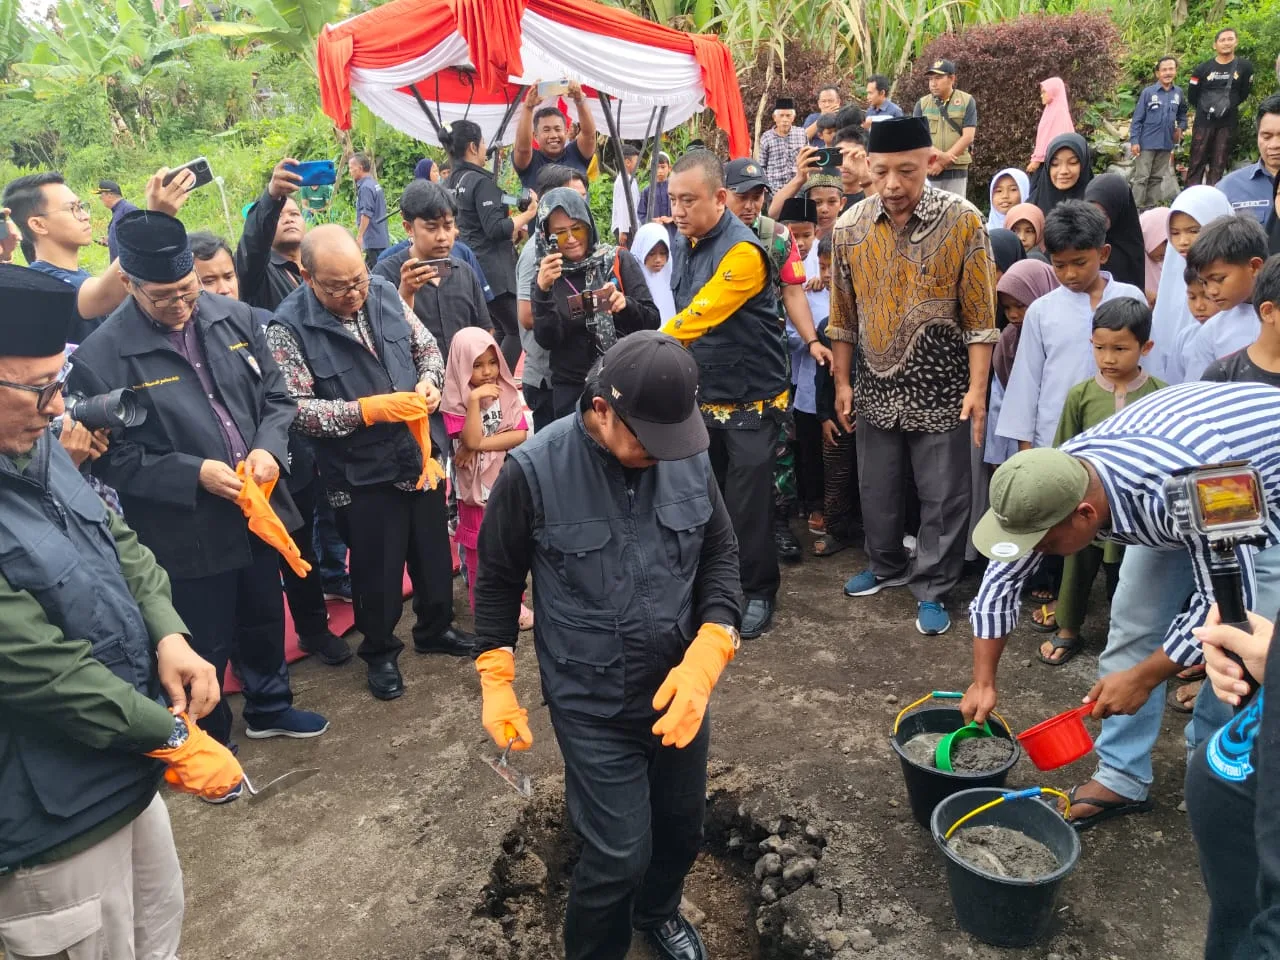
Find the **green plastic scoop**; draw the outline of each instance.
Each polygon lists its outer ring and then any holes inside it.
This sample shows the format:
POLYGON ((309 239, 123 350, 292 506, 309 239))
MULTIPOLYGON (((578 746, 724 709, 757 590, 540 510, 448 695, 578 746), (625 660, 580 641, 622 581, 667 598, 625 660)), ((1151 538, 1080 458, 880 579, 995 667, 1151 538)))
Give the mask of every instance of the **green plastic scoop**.
POLYGON ((966 725, 951 733, 944 736, 939 742, 935 751, 935 764, 938 769, 945 772, 953 772, 951 757, 955 744, 959 741, 975 737, 988 737, 995 736, 987 721, 980 725, 972 721, 966 725))

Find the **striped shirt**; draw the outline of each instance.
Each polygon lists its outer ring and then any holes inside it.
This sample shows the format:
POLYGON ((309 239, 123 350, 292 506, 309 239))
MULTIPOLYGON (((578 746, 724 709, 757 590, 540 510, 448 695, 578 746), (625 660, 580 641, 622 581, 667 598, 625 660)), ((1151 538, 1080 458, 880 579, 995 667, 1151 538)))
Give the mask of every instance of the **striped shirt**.
MULTIPOLYGON (((1166 631, 1164 650, 1170 659, 1185 666, 1200 662, 1203 656, 1191 630, 1203 623, 1213 599, 1210 582, 1208 540, 1179 533, 1166 503, 1163 483, 1177 471, 1189 467, 1247 459, 1261 473, 1268 510, 1267 548, 1280 543, 1280 392, 1271 386, 1243 383, 1190 383, 1165 389, 1139 401, 1062 445, 1061 449, 1089 463, 1100 477, 1111 512, 1111 528, 1099 531, 1099 538, 1121 544, 1192 552, 1196 588, 1188 609, 1173 620, 1166 631)), ((1012 563, 991 562, 969 611, 975 638, 1007 637, 1016 624, 1019 599, 1027 579, 1037 570, 1042 557, 1034 552, 1012 563)), ((1244 546, 1236 551, 1244 573, 1245 602, 1252 610, 1255 595, 1254 548, 1244 546)))

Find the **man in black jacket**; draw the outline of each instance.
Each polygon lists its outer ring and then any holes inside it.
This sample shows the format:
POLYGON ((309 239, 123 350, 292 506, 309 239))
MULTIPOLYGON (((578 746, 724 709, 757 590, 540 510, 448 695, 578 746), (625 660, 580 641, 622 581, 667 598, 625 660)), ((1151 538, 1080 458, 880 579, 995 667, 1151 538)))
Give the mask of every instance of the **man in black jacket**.
MULTIPOLYGON (((98 475, 117 490, 133 527, 171 577, 175 609, 192 628, 194 647, 222 675, 230 658, 244 685, 248 737, 317 737, 329 726, 320 714, 294 709, 284 656, 283 609, 276 551, 253 535, 236 500, 243 486, 234 466, 242 463, 258 484, 276 480, 287 461, 288 432, 297 410, 266 347, 264 332, 248 307, 227 298, 201 292, 183 224, 168 215, 139 211, 121 219, 117 233, 130 296, 77 350, 70 380, 71 391, 95 396, 124 386, 135 389, 146 418, 124 429, 93 467, 98 475)), ((231 713, 224 701, 201 723, 221 743, 231 742, 231 713)), ((287 528, 296 529, 300 521, 283 484, 277 487, 271 502, 287 528)))
POLYGON ((1253 79, 1253 69, 1250 61, 1234 57, 1238 39, 1235 29, 1225 28, 1218 31, 1214 41, 1215 57, 1200 64, 1192 71, 1188 87, 1188 102, 1195 111, 1187 185, 1205 184, 1214 185, 1221 179, 1226 170, 1238 121, 1238 108, 1251 94, 1253 79))

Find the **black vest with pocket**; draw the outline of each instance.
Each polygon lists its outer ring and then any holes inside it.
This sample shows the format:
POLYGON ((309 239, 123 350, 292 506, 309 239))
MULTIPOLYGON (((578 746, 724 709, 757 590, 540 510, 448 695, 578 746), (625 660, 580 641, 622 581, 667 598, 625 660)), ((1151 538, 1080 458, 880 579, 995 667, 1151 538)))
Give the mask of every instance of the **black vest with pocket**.
POLYGON ((544 695, 551 708, 599 718, 653 717, 652 696, 696 636, 695 609, 696 575, 706 527, 713 510, 709 492, 711 465, 705 453, 683 461, 662 462, 644 470, 624 470, 617 460, 588 435, 580 413, 560 419, 508 453, 520 465, 531 492, 535 515, 533 571, 536 645, 544 695))
MULTIPOLYGON (((68 642, 89 641, 92 657, 144 696, 161 702, 153 649, 147 627, 122 574, 104 503, 85 481, 57 440, 47 433, 38 440, 26 470, 20 473, 11 459, 0 457, 0 571, 12 589, 26 591, 40 604, 49 623, 59 629, 68 642)), ((156 790, 164 765, 160 761, 124 749, 96 748, 51 733, 36 720, 28 723, 19 706, 0 703, 0 869, 17 865, 81 835, 132 806, 146 803, 156 790)))

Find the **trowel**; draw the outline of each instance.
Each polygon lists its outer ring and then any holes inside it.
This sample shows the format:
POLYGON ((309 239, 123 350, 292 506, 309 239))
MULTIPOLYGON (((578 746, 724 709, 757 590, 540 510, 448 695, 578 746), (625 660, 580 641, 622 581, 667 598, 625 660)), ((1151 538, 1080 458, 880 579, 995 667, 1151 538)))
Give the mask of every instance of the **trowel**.
POLYGON ((320 772, 319 768, 304 768, 290 771, 272 780, 259 789, 254 786, 247 774, 243 775, 243 785, 249 794, 248 803, 255 804, 320 772))
POLYGON ((505 782, 525 798, 533 797, 533 783, 531 778, 528 774, 522 773, 508 763, 508 759, 517 737, 511 737, 505 749, 499 757, 487 757, 486 762, 505 782))

